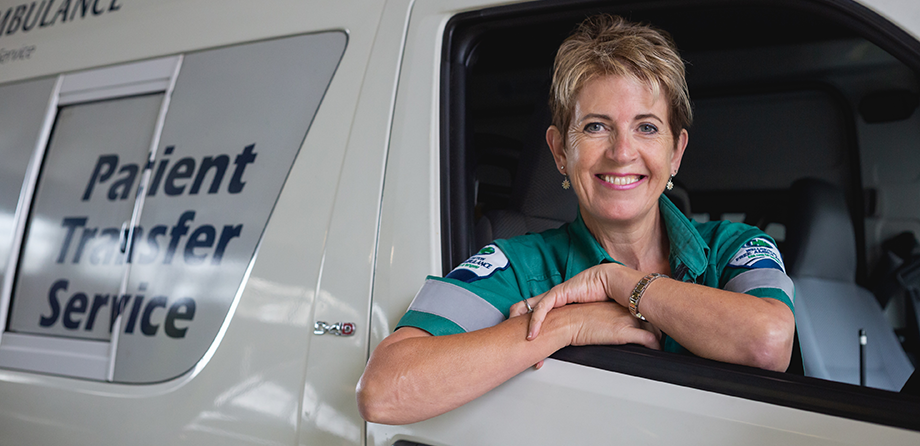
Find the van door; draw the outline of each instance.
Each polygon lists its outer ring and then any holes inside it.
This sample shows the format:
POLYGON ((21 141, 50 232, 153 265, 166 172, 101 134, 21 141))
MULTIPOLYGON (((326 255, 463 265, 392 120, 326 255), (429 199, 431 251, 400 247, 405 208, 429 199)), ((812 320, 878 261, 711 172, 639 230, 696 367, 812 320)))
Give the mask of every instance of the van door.
MULTIPOLYGON (((884 438, 885 444, 915 444, 920 438, 914 417, 884 411, 886 404, 916 414, 917 406, 911 399, 863 388, 859 402, 871 402, 872 408, 841 412, 853 394, 834 383, 720 364, 698 358, 654 354, 643 348, 598 346, 560 351, 539 370, 527 370, 474 401, 430 420, 405 426, 367 425, 367 444, 604 444, 866 444, 884 438)), ((412 11, 400 84, 413 87, 401 90, 396 105, 384 192, 373 304, 371 350, 391 332, 428 274, 441 275, 453 267, 450 262, 462 259, 467 235, 452 236, 457 225, 472 229, 473 210, 455 210, 472 202, 461 190, 474 190, 472 173, 464 170, 472 156, 457 155, 451 150, 458 143, 471 145, 468 127, 456 128, 458 116, 473 120, 468 90, 452 95, 452 89, 468 87, 465 67, 473 58, 470 50, 485 39, 463 38, 462 29, 485 34, 506 25, 540 31, 542 23, 570 18, 569 28, 599 7, 594 3, 498 5, 478 0, 448 0, 436 3, 418 3, 412 11), (451 26, 466 17, 468 28, 451 26), (453 53, 458 47, 469 52, 453 53), (461 240, 443 243, 451 237, 461 240)), ((627 15, 641 9, 649 18, 673 4, 649 2, 623 7, 615 1, 607 5, 611 12, 627 15)), ((509 81, 505 90, 511 97, 519 86, 509 81)), ((810 2, 809 8, 820 8, 825 2, 810 2)), ((529 41, 536 42, 544 37, 535 33, 529 41)), ((676 12, 667 18, 680 21, 676 12)))

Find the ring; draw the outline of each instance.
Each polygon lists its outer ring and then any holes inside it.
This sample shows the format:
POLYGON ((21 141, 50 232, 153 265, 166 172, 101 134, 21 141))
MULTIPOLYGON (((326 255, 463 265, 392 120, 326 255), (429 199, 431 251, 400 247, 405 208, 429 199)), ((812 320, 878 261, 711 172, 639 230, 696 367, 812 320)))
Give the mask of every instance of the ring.
POLYGON ((533 309, 531 305, 529 304, 528 299, 524 298, 523 301, 528 310, 529 314, 533 312, 533 309))

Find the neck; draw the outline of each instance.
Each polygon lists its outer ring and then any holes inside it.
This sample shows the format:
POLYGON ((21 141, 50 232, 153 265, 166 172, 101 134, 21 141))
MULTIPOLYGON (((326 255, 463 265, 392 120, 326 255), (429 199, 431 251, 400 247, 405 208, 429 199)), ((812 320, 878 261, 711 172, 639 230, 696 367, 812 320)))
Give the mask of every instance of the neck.
POLYGON ((588 230, 612 258, 631 268, 645 272, 654 272, 670 274, 670 270, 668 254, 670 248, 664 221, 657 205, 644 216, 634 221, 624 222, 604 222, 592 219, 583 213, 582 217, 588 230))

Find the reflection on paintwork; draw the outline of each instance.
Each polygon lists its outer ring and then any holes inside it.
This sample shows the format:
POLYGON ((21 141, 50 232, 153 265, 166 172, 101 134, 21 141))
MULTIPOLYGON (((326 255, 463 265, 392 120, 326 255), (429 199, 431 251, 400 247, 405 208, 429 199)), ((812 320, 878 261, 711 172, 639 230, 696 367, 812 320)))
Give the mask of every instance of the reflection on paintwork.
POLYGON ((379 306, 381 305, 374 303, 372 307, 371 315, 372 321, 371 325, 372 329, 372 334, 371 339, 382 339, 389 335, 393 330, 388 321, 384 310, 379 306))
POLYGON ((324 289, 319 291, 319 298, 317 301, 317 314, 336 314, 339 318, 347 320, 355 320, 355 319, 359 313, 352 305, 349 305, 347 300, 337 298, 324 289))
POLYGON ((339 438, 346 439, 351 442, 356 443, 360 441, 361 433, 361 426, 353 422, 348 415, 340 413, 335 407, 320 400, 320 397, 312 385, 306 384, 304 391, 304 398, 303 415, 304 419, 310 420, 316 428, 327 432, 339 438))
POLYGON ((259 303, 247 305, 246 307, 238 309, 237 314, 242 317, 255 319, 261 322, 272 324, 284 324, 302 327, 309 325, 309 317, 314 294, 312 290, 306 290, 300 287, 285 285, 257 277, 250 277, 247 286, 252 296, 258 296, 259 303))

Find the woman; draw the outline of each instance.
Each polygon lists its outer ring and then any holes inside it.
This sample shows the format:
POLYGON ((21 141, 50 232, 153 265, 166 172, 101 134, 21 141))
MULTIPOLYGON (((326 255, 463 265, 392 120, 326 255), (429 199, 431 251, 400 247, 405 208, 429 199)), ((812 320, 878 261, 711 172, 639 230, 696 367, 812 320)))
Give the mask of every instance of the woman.
POLYGON ((357 387, 359 408, 367 421, 394 424, 418 422, 461 406, 568 345, 636 343, 655 349, 690 353, 712 359, 782 371, 789 365, 794 331, 793 290, 773 241, 754 227, 729 222, 695 223, 686 219, 662 193, 676 175, 687 144, 691 114, 683 64, 672 41, 662 32, 603 14, 586 20, 561 46, 556 59, 551 98, 553 121, 545 136, 566 186, 575 188, 580 212, 574 222, 554 230, 494 242, 443 278, 429 277, 395 330, 375 350, 357 387))

